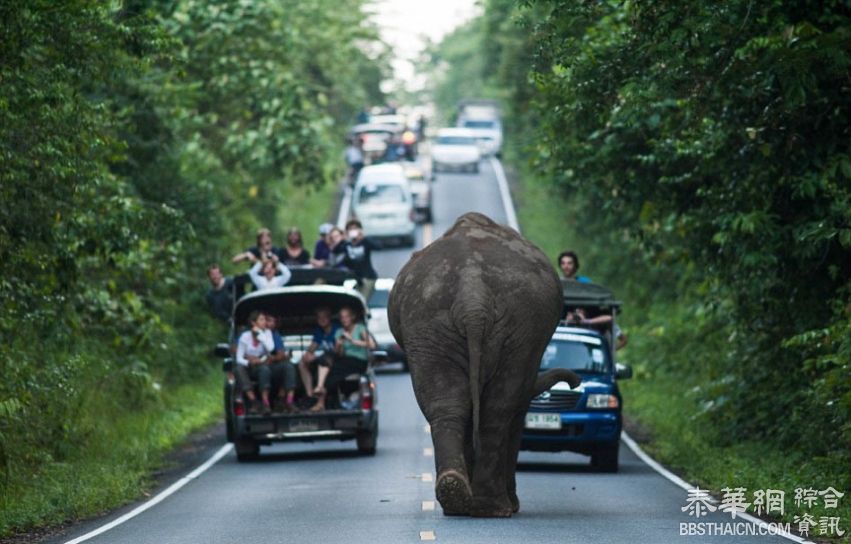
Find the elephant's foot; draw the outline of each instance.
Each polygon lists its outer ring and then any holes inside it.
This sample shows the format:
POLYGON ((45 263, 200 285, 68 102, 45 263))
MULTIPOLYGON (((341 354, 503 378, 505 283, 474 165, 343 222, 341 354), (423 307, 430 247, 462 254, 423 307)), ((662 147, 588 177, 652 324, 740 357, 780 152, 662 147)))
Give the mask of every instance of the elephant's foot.
POLYGON ((444 515, 452 516, 465 515, 469 515, 472 502, 472 489, 466 476, 460 472, 455 470, 446 470, 438 476, 435 488, 436 497, 442 508, 444 515))
POLYGON ((512 503, 505 497, 498 499, 489 497, 485 498, 481 497, 474 497, 472 507, 470 513, 473 517, 511 517, 514 511, 512 503))
POLYGON ((517 513, 519 510, 520 506, 519 499, 516 494, 517 493, 509 492, 509 500, 511 504, 512 508, 512 513, 517 513))

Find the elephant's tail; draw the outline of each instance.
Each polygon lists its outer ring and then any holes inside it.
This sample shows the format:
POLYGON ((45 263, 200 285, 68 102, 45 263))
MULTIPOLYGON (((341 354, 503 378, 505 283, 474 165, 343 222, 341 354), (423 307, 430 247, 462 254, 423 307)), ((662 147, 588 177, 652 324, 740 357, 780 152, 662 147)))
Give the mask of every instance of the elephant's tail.
POLYGON ((467 331, 468 356, 469 364, 469 383, 472 403, 473 435, 473 447, 475 452, 480 452, 479 423, 480 419, 481 373, 482 341, 483 342, 482 332, 477 328, 473 328, 467 331))
POLYGON ((567 382, 573 390, 581 383, 581 377, 569 369, 558 368, 549 370, 539 374, 536 380, 534 388, 533 397, 538 395, 549 389, 558 382, 563 381, 567 382))

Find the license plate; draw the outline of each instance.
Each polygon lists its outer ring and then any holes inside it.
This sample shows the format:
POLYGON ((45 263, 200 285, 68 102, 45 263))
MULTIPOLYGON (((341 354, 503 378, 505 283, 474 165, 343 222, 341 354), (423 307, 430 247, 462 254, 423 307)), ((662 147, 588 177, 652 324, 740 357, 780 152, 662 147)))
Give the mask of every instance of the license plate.
POLYGON ((560 414, 556 413, 551 414, 543 413, 526 413, 525 426, 528 429, 533 429, 556 430, 561 429, 561 423, 560 414))
POLYGON ((307 419, 303 420, 297 420, 289 421, 289 431, 294 432, 302 432, 315 431, 319 429, 319 425, 317 421, 307 419))

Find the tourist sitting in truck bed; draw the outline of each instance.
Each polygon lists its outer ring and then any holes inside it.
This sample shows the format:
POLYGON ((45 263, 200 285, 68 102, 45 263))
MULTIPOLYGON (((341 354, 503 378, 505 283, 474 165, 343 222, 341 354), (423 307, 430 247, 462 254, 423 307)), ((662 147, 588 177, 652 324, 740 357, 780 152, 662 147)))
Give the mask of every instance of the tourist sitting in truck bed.
POLYGON ((294 395, 296 384, 296 375, 294 365, 290 362, 291 354, 285 347, 282 336, 277 329, 277 318, 271 314, 266 314, 266 325, 273 338, 274 348, 270 355, 271 375, 271 383, 272 389, 275 393, 274 408, 276 412, 290 412, 295 410, 294 401, 294 395))
POLYGON ((299 361, 299 371, 306 394, 310 397, 314 397, 313 378, 313 372, 316 366, 330 366, 336 341, 336 333, 340 327, 332 321, 332 311, 326 307, 321 307, 316 309, 315 313, 317 325, 310 344, 299 361))
POLYGON ((361 374, 367 371, 369 350, 375 348, 374 341, 363 324, 359 322, 356 314, 350 307, 343 307, 339 313, 342 326, 335 334, 335 346, 333 359, 330 366, 319 366, 317 384, 314 393, 318 400, 312 411, 325 410, 325 402, 328 391, 335 391, 339 384, 350 374, 361 374))
POLYGON ((249 316, 250 329, 245 331, 240 335, 237 346, 235 371, 238 387, 250 403, 249 413, 269 413, 271 409, 270 401, 271 377, 270 357, 275 348, 273 336, 266 326, 266 319, 263 313, 254 310, 249 316), (253 380, 257 381, 261 396, 262 404, 256 397, 253 386, 253 380))

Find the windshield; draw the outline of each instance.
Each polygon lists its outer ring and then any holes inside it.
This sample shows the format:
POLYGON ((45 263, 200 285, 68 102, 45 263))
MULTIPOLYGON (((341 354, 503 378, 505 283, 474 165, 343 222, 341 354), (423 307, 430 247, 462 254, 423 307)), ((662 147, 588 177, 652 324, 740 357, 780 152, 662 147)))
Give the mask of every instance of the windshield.
POLYGON ((464 128, 481 129, 493 129, 495 124, 493 121, 481 120, 474 121, 470 120, 464 122, 464 128))
POLYGON ((404 203, 406 201, 404 191, 400 185, 392 184, 386 185, 366 185, 361 188, 358 194, 358 200, 360 204, 404 203))
POLYGON ((554 368, 563 368, 586 373, 606 373, 609 367, 609 358, 605 344, 597 337, 565 333, 556 333, 543 354, 540 370, 548 370, 554 368))
POLYGON ((464 145, 475 146, 476 142, 475 138, 471 137, 461 136, 443 136, 437 138, 437 143, 440 145, 464 145))
POLYGON ((375 290, 370 297, 368 304, 369 308, 386 308, 387 306, 390 290, 375 290))

